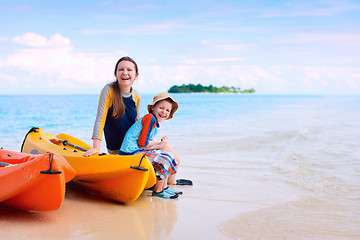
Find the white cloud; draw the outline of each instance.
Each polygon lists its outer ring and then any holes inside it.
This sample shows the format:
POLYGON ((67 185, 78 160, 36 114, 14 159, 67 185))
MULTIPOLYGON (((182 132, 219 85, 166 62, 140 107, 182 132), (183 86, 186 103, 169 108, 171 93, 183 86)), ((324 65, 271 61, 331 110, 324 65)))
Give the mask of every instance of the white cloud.
POLYGON ((17 78, 13 76, 8 74, 0 73, 0 78, 2 81, 3 82, 9 83, 11 84, 18 83, 18 79, 17 78))
POLYGON ((208 48, 209 50, 207 51, 216 51, 220 52, 227 51, 232 52, 243 51, 249 49, 252 45, 248 43, 241 43, 237 41, 231 41, 215 42, 208 40, 203 40, 199 43, 203 46, 208 48))
POLYGON ((322 93, 353 92, 355 93, 360 91, 360 85, 359 72, 356 68, 346 67, 341 67, 335 68, 331 67, 301 66, 280 66, 264 67, 253 65, 235 65, 214 66, 198 65, 195 67, 191 65, 165 66, 155 65, 143 66, 141 70, 143 72, 142 76, 136 84, 137 90, 154 93, 168 90, 172 85, 193 84, 199 83, 204 85, 225 86, 234 86, 243 89, 255 88, 258 93, 294 93, 299 94, 303 93, 311 94, 322 93), (357 71, 359 74, 352 74, 357 71))
MULTIPOLYGON (((169 61, 167 65, 140 64, 140 77, 135 85, 138 90, 145 93, 150 92, 154 93, 167 90, 173 85, 190 84, 188 83, 219 86, 233 86, 245 89, 253 88, 260 93, 308 93, 345 91, 360 92, 360 72, 358 68, 352 67, 293 66, 289 65, 253 65, 247 64, 242 57, 192 58, 185 56, 177 60, 169 61), (177 62, 171 66, 170 62, 177 62)), ((114 79, 113 72, 114 65, 120 56, 127 55, 124 51, 118 50, 109 54, 97 53, 86 53, 75 51, 69 39, 59 34, 55 34, 48 39, 42 36, 32 33, 27 33, 13 40, 30 47, 24 48, 0 58, 1 77, 1 86, 18 84, 21 89, 25 83, 29 86, 40 86, 47 88, 80 89, 84 87, 91 87, 100 90, 102 86, 114 79)))
POLYGON ((323 45, 336 44, 341 46, 346 44, 346 45, 350 44, 359 47, 360 45, 360 34, 352 33, 351 34, 347 33, 340 33, 342 34, 336 33, 299 33, 280 39, 275 40, 269 42, 271 43, 284 44, 292 44, 307 43, 305 44, 311 43, 311 44, 315 43, 319 43, 323 45))
POLYGON ((332 16, 343 13, 347 12, 351 12, 360 9, 360 4, 351 4, 342 2, 334 1, 325 1, 315 2, 311 1, 307 2, 305 1, 297 2, 293 2, 289 1, 281 5, 276 5, 276 7, 270 8, 265 9, 265 8, 258 10, 261 12, 260 17, 270 18, 275 17, 284 17, 315 16, 319 17, 326 16, 332 16))
POLYGON ((0 42, 7 42, 9 40, 8 37, 6 37, 0 36, 0 42))
POLYGON ((118 29, 85 29, 81 31, 81 34, 88 35, 114 34, 138 35, 164 35, 176 32, 176 30, 180 29, 185 28, 184 24, 176 22, 170 22, 166 23, 157 23, 132 26, 128 28, 118 29))
MULTIPOLYGON (((40 84, 45 87, 55 88, 62 87, 75 87, 93 85, 101 85, 113 79, 113 66, 116 62, 119 55, 115 53, 107 55, 103 54, 93 54, 76 52, 71 44, 70 39, 65 37, 60 34, 55 34, 48 39, 40 35, 33 33, 27 33, 21 36, 13 38, 13 42, 32 47, 30 48, 21 49, 14 53, 8 54, 6 58, 0 60, 0 66, 5 69, 13 69, 28 73, 35 85, 40 84)), ((10 81, 12 77, 3 78, 4 81, 10 81)))
POLYGON ((177 62, 177 63, 184 64, 190 64, 197 65, 206 64, 219 63, 223 63, 240 62, 245 61, 245 58, 235 57, 209 58, 193 58, 181 57, 177 62))
POLYGON ((101 81, 106 81, 107 76, 111 78, 112 66, 116 60, 112 57, 104 56, 99 56, 95 57, 82 53, 75 52, 70 48, 47 48, 45 49, 23 49, 9 56, 5 61, 5 66, 16 68, 25 71, 27 71, 36 78, 36 76, 50 76, 73 82, 95 83, 101 81))
POLYGON ((199 83, 204 85, 223 86, 232 86, 239 87, 243 89, 255 88, 259 85, 271 86, 271 88, 287 85, 282 77, 277 75, 271 70, 264 69, 258 66, 244 65, 220 65, 214 66, 198 65, 195 67, 191 65, 165 66, 154 65, 150 66, 145 66, 142 70, 143 74, 143 78, 139 79, 137 86, 141 89, 146 89, 151 92, 155 93, 160 91, 167 91, 172 85, 193 84, 199 83))
POLYGON ((208 40, 202 40, 201 43, 202 45, 206 45, 210 43, 210 41, 208 40))
POLYGON ((358 77, 359 78, 352 79, 348 79, 346 82, 349 87, 355 89, 359 89, 360 87, 360 78, 358 77))
POLYGON ((24 35, 15 37, 11 40, 15 43, 33 47, 44 47, 47 45, 47 41, 46 37, 41 36, 33 33, 25 33, 24 35))
POLYGON ((46 37, 34 33, 28 32, 20 36, 15 37, 11 40, 15 43, 27 46, 39 48, 67 48, 71 47, 71 43, 70 39, 65 37, 58 33, 52 35, 48 41, 46 37))
POLYGON ((51 37, 48 42, 48 46, 51 47, 71 47, 71 42, 69 38, 64 37, 58 33, 57 33, 51 37))

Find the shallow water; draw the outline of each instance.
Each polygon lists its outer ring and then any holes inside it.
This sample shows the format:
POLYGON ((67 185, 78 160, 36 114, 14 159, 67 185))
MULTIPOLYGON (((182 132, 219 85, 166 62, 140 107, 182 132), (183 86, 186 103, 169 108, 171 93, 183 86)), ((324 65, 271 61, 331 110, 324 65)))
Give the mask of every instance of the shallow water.
MULTIPOLYGON (((195 184, 191 187, 179 187, 185 194, 173 202, 150 198, 149 193, 145 193, 131 206, 115 204, 70 189, 62 207, 55 212, 43 213, 24 213, 0 207, 0 224, 8 229, 10 239, 35 230, 46 233, 59 224, 67 231, 67 235, 55 235, 55 239, 98 239, 102 236, 114 237, 122 235, 126 239, 136 238, 141 239, 196 239, 200 236, 211 239, 360 239, 360 233, 360 137, 360 96, 275 96, 220 94, 175 94, 174 98, 179 102, 180 107, 174 118, 161 124, 159 136, 167 135, 172 145, 182 157, 181 168, 178 177, 191 178, 195 184), (19 225, 24 225, 21 231, 16 231, 19 225), (87 224, 81 222, 91 219, 87 224), (128 225, 125 229, 118 226, 128 225), (44 223, 49 218, 51 223, 44 223)), ((44 131, 56 134, 65 132, 89 143, 96 111, 98 95, 79 96, 0 96, 0 147, 11 150, 19 151, 25 134, 33 126, 41 127, 44 131)), ((146 113, 146 104, 151 102, 152 95, 142 95, 142 114, 146 113)), ((34 239, 43 236, 35 233, 34 239)), ((0 226, 0 232, 5 230, 0 226)))

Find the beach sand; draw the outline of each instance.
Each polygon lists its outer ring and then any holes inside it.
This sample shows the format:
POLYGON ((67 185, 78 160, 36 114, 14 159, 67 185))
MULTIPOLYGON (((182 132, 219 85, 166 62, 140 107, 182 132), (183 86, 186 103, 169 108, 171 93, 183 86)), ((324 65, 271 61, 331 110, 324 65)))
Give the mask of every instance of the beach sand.
POLYGON ((121 204, 107 200, 85 192, 79 189, 73 183, 67 184, 66 196, 63 204, 57 211, 43 212, 27 212, 0 206, 0 239, 134 239, 275 239, 359 239, 360 218, 353 212, 354 208, 340 201, 325 202, 313 197, 306 192, 282 181, 275 181, 266 167, 255 168, 243 163, 243 167, 229 169, 227 174, 218 175, 215 168, 198 168, 196 156, 192 156, 193 162, 192 167, 183 166, 181 178, 185 177, 193 180, 194 186, 171 186, 185 193, 176 200, 169 200, 152 197, 150 191, 146 191, 132 204, 121 204))
MULTIPOLYGON (((145 191, 134 203, 125 205, 110 201, 87 193, 80 190, 75 186, 68 184, 64 202, 59 210, 48 212, 28 212, 0 206, 0 219, 2 236, 6 235, 6 239, 119 239, 190 239, 195 238, 194 233, 199 234, 207 238, 213 238, 214 234, 221 238, 221 234, 208 229, 216 226, 217 220, 209 211, 214 205, 201 201, 184 196, 176 200, 167 200, 151 197, 151 191, 145 191), (204 205, 201 209, 199 205, 204 205)), ((193 187, 181 187, 181 189, 189 194, 189 190, 193 187)))

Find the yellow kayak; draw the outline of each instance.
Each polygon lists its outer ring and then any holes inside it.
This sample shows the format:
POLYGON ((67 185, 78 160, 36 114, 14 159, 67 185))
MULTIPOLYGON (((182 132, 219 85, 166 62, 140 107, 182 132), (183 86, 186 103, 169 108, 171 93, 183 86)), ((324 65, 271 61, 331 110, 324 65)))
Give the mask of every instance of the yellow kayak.
POLYGON ((52 152, 63 156, 75 171, 76 175, 73 181, 88 191, 109 199, 124 203, 130 203, 134 201, 140 196, 144 189, 148 188, 154 185, 156 181, 155 173, 151 163, 146 156, 138 155, 117 155, 97 154, 87 157, 83 156, 84 152, 92 147, 82 141, 64 133, 56 135, 48 133, 45 134, 41 128, 32 128, 26 135, 22 145, 21 151, 27 153, 40 154, 52 152))

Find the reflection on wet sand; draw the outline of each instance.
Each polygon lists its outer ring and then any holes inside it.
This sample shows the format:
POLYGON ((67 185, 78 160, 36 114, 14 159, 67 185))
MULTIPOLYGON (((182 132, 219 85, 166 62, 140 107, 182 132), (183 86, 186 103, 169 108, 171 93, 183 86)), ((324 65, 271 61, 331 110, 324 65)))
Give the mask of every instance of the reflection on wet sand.
POLYGON ((138 200, 131 204, 127 205, 117 203, 80 191, 72 186, 68 186, 64 203, 58 210, 47 212, 28 212, 9 208, 0 205, 0 234, 6 234, 6 239, 20 239, 25 237, 28 239, 128 239, 151 239, 161 237, 166 237, 172 230, 177 221, 176 208, 176 203, 172 200, 156 199, 150 196, 151 191, 145 191, 138 200))
POLYGON ((272 207, 249 212, 242 213, 230 220, 224 222, 218 226, 218 230, 231 239, 275 239, 346 239, 360 239, 358 227, 360 226, 360 218, 354 213, 352 209, 342 202, 327 202, 312 198, 300 201, 290 202, 272 207))
POLYGON ((177 221, 177 210, 176 201, 178 200, 166 200, 158 198, 152 198, 152 205, 154 229, 154 239, 166 239, 167 236, 169 236, 177 221))

